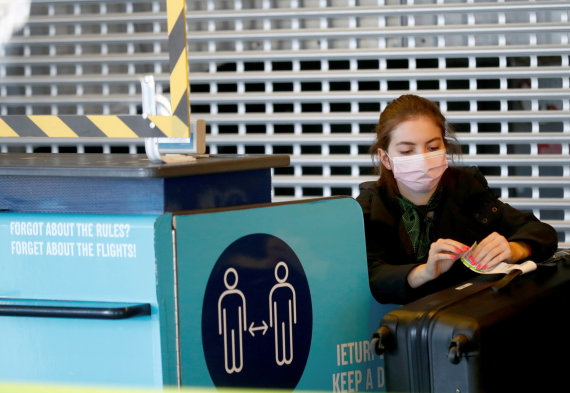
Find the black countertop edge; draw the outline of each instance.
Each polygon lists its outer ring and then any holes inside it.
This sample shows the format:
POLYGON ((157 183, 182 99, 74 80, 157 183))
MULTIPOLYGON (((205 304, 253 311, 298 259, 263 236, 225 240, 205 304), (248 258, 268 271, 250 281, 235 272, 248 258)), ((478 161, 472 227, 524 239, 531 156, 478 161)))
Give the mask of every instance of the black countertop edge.
POLYGON ((8 176, 101 177, 132 178, 166 178, 241 171, 284 167, 290 165, 290 157, 286 155, 214 155, 187 162, 169 164, 152 162, 143 154, 124 154, 114 153, 110 154, 46 153, 0 153, 0 177, 8 176))

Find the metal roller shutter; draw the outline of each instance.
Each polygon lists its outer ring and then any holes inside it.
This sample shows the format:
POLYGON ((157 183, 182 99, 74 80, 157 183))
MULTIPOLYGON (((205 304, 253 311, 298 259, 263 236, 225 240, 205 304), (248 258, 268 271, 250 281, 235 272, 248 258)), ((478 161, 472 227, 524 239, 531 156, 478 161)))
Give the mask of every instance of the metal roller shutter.
MULTIPOLYGON (((283 153, 292 155, 292 167, 275 169, 273 179, 275 201, 319 196, 358 195, 358 183, 374 178, 368 148, 374 137, 373 128, 383 107, 400 94, 412 92, 439 102, 465 149, 460 165, 479 165, 501 198, 519 208, 531 211, 557 228, 563 246, 570 246, 570 44, 570 5, 567 1, 321 0, 246 0, 238 1, 190 0, 187 5, 192 117, 205 119, 208 125, 207 145, 210 153, 283 153)), ((33 1, 30 23, 4 48, 0 63, 0 114, 137 114, 141 100, 140 77, 154 73, 160 93, 168 94, 168 58, 164 1, 33 1)), ((15 140, 0 140, 2 152, 18 149, 61 151, 141 152, 141 142, 131 140, 83 142, 77 146, 59 140, 39 143, 15 140)))

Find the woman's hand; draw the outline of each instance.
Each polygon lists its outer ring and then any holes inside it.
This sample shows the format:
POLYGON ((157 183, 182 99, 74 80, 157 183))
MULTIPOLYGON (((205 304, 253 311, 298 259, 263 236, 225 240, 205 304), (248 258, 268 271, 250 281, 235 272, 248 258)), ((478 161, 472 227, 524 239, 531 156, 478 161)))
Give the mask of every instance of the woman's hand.
POLYGON ((412 288, 416 288, 438 277, 449 270, 455 261, 457 261, 461 254, 469 249, 469 247, 457 241, 450 239, 439 239, 431 244, 428 256, 427 262, 414 268, 408 275, 408 283, 412 288))
POLYGON ((502 262, 510 263, 514 263, 529 256, 530 254, 528 246, 519 242, 508 242, 506 238, 496 232, 493 232, 481 241, 477 246, 471 255, 472 257, 472 261, 478 269, 490 269, 498 264, 502 262))

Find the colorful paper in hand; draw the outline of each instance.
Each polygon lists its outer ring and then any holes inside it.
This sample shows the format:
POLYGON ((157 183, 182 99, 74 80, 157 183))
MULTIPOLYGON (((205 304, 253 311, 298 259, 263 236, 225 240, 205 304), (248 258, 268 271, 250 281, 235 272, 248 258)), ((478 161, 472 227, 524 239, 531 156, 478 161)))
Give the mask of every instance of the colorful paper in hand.
POLYGON ((465 252, 461 258, 462 263, 470 269, 478 273, 483 274, 505 274, 509 272, 514 269, 521 270, 523 274, 534 270, 538 267, 535 262, 528 260, 522 263, 518 264, 511 264, 504 262, 502 262, 489 269, 485 269, 477 268, 478 264, 472 261, 470 257, 477 245, 477 242, 475 242, 468 251, 465 252))
POLYGON ((465 266, 474 271, 479 273, 483 273, 485 271, 482 269, 477 269, 477 264, 475 263, 471 260, 471 256, 477 245, 476 241, 469 249, 469 250, 464 253, 461 258, 461 260, 465 266))

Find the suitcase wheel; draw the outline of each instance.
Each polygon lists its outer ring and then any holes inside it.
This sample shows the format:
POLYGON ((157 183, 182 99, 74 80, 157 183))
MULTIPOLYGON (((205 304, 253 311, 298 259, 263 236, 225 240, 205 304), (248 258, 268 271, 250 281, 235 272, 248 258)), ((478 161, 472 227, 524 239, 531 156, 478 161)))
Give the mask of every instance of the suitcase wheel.
POLYGON ((373 334, 372 338, 371 343, 377 355, 382 355, 386 351, 390 351, 393 347, 393 337, 391 332, 389 328, 385 326, 380 326, 380 328, 373 334))
POLYGON ((452 339, 449 346, 448 353, 448 360, 453 364, 458 364, 460 361, 465 351, 465 348, 469 342, 469 340, 464 334, 459 334, 452 339))

